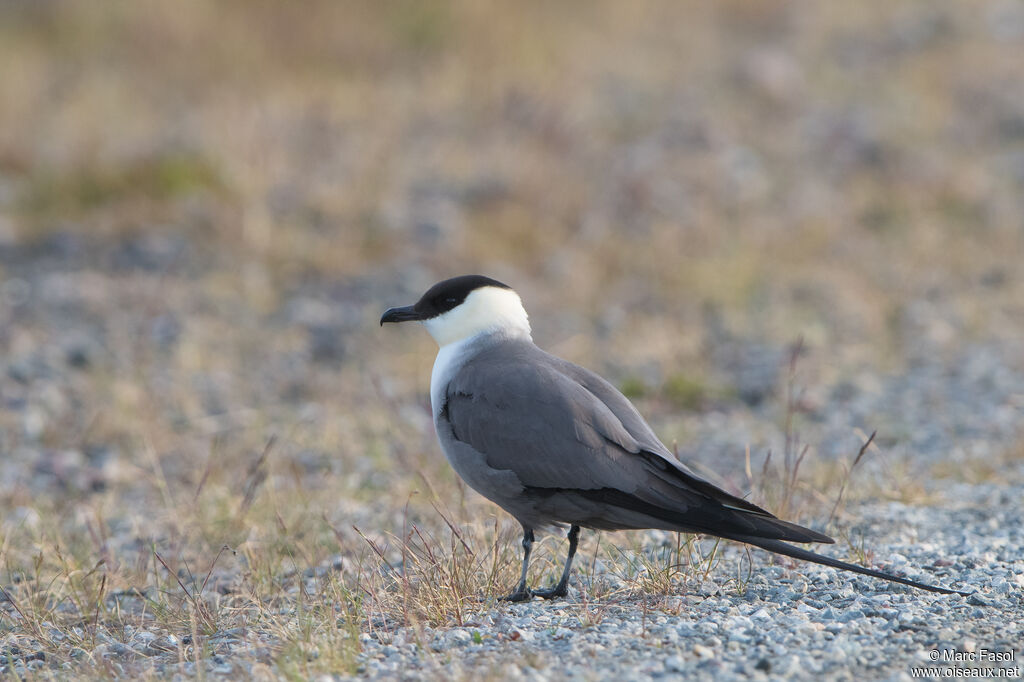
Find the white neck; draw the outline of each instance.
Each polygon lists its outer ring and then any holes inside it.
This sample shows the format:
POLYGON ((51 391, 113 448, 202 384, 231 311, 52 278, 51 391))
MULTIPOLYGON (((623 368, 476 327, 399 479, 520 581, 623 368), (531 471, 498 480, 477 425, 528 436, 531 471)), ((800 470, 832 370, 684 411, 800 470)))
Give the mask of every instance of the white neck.
POLYGON ((423 324, 440 347, 476 336, 483 333, 503 332, 513 336, 531 338, 531 331, 527 314, 518 295, 510 289, 489 286, 473 290, 460 305, 445 313, 424 321, 423 324))

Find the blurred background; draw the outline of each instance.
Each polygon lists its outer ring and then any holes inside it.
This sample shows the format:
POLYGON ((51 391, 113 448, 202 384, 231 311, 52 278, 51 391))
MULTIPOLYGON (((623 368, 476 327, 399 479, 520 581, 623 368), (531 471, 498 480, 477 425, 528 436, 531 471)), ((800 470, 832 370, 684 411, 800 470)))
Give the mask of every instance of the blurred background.
POLYGON ((480 2, 10 1, 0 6, 0 493, 15 567, 55 532, 84 558, 106 555, 113 580, 131 583, 130 558, 147 537, 176 554, 309 541, 309 562, 337 553, 352 524, 382 532, 401 527, 403 513, 436 517, 430 502, 452 506, 456 520, 497 513, 454 480, 434 441, 427 397, 434 344, 421 329, 376 326, 385 307, 411 303, 436 280, 473 271, 501 279, 522 293, 540 346, 603 373, 632 397, 663 437, 746 493, 745 451, 757 470, 769 450, 791 453, 796 434, 821 460, 854 455, 868 432, 889 455, 878 477, 915 500, 932 476, 997 476, 1007 452, 1020 459, 1024 376, 1024 4, 992 2, 480 2))

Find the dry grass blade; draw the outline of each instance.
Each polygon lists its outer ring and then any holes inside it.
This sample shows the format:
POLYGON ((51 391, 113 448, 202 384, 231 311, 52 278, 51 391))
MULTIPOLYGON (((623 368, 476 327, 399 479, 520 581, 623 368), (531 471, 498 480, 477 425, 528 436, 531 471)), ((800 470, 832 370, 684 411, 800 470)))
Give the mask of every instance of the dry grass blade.
POLYGON ((244 488, 244 496, 239 511, 239 516, 244 516, 252 505, 259 487, 265 480, 267 476, 267 472, 265 467, 268 456, 276 441, 276 435, 269 438, 263 450, 258 458, 253 462, 248 471, 244 488))
POLYGON ((210 567, 199 591, 199 595, 203 593, 209 581, 217 562, 225 551, 231 551, 233 555, 237 553, 227 545, 223 545, 211 563, 210 567))
MULTIPOLYGON (((2 596, 4 600, 11 604, 12 606, 19 615, 23 623, 27 624, 31 623, 24 612, 16 599, 0 584, 0 596, 2 596)), ((18 623, 12 619, 11 619, 14 624, 18 623)), ((0 613, 4 613, 1 610, 0 613)))
POLYGON ((787 482, 787 490, 789 494, 787 497, 787 503, 786 507, 788 508, 788 503, 793 491, 795 491, 797 486, 799 471, 801 465, 810 448, 810 444, 805 444, 796 458, 788 477, 787 482))
POLYGON ((838 494, 829 516, 828 523, 831 524, 834 519, 843 498, 844 493, 851 475, 864 456, 876 437, 877 431, 873 431, 860 448, 852 464, 846 472, 840 486, 838 494))
POLYGON ((170 567, 155 549, 153 549, 153 555, 165 569, 169 575, 173 576, 188 601, 192 606, 193 612, 203 623, 207 631, 212 632, 216 631, 216 624, 213 616, 204 602, 200 599, 200 595, 191 593, 176 572, 172 571, 170 567))
POLYGON ((353 525, 352 528, 367 544, 385 567, 392 571, 393 568, 387 559, 385 553, 373 540, 368 537, 357 527, 353 525))
POLYGON ((438 507, 433 501, 431 504, 434 509, 442 519, 451 531, 454 537, 458 539, 464 549, 471 557, 475 557, 475 553, 465 540, 462 533, 458 528, 438 507))
POLYGON ((92 620, 92 639, 94 647, 97 634, 99 632, 100 614, 106 593, 107 581, 107 574, 104 573, 101 580, 101 584, 97 595, 95 608, 92 620))

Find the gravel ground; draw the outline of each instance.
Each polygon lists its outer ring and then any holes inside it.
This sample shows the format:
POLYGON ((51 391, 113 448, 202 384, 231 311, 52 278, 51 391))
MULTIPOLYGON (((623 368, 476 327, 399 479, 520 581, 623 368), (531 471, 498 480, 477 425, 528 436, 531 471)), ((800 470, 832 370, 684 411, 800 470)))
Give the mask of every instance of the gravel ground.
MULTIPOLYGON (((506 679, 748 679, 912 679, 915 667, 952 668, 1008 668, 1006 675, 1020 678, 1024 619, 1024 564, 1019 549, 1024 541, 1023 486, 959 485, 948 490, 950 504, 924 507, 892 503, 857 507, 858 532, 864 532, 878 566, 921 580, 932 581, 973 593, 968 597, 932 594, 818 566, 802 565, 791 569, 770 565, 764 553, 756 552, 752 577, 740 588, 715 575, 678 595, 588 603, 581 592, 579 570, 569 600, 498 606, 478 612, 462 627, 438 630, 401 628, 362 635, 361 674, 377 678, 432 676, 467 680, 483 669, 506 679), (1009 661, 990 662, 982 650, 1014 657, 1009 661), (974 653, 983 658, 952 663, 951 656, 974 653)), ((729 565, 741 551, 731 547, 722 563, 729 565)))

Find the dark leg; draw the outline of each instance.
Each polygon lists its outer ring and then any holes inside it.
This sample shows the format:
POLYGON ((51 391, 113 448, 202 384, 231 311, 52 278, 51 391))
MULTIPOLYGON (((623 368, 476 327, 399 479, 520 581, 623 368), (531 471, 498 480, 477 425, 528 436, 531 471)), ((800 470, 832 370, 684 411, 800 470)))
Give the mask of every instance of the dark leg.
POLYGON ((523 537, 522 544, 524 551, 524 556, 520 581, 514 592, 504 597, 504 600, 515 602, 519 602, 528 600, 532 597, 532 593, 527 587, 527 574, 534 536, 533 529, 523 526, 523 537))
POLYGON ((532 594, 548 599, 566 596, 572 562, 577 549, 580 527, 576 525, 572 525, 567 535, 569 542, 569 550, 567 560, 561 577, 557 585, 552 588, 543 590, 535 590, 532 594))

